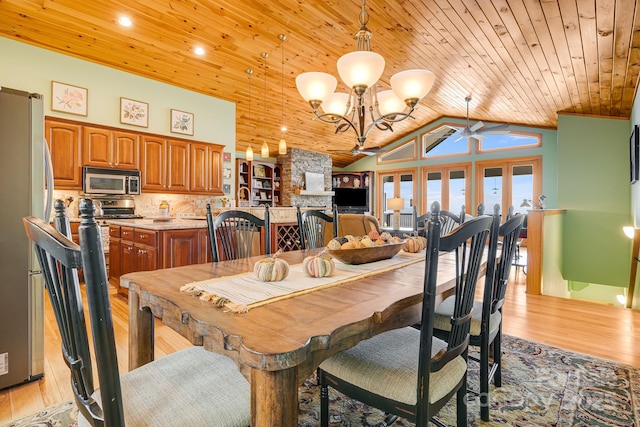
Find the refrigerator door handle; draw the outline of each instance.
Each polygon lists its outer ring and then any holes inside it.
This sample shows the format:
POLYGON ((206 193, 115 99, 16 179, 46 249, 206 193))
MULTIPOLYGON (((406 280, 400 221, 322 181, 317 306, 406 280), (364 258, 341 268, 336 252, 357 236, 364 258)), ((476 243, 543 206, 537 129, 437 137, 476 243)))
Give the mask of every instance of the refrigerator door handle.
POLYGON ((54 181, 52 161, 51 157, 51 153, 46 138, 44 144, 45 181, 46 189, 47 187, 46 195, 44 215, 44 220, 48 222, 51 218, 51 214, 53 209, 54 187, 54 181))

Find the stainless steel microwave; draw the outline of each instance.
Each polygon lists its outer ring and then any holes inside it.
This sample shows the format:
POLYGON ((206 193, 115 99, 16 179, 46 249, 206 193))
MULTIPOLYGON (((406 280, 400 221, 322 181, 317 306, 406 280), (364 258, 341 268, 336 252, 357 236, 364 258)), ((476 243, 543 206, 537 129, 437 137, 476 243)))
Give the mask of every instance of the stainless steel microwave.
POLYGON ((135 195, 140 194, 140 170, 128 170, 90 167, 86 166, 83 169, 83 193, 88 194, 135 195))

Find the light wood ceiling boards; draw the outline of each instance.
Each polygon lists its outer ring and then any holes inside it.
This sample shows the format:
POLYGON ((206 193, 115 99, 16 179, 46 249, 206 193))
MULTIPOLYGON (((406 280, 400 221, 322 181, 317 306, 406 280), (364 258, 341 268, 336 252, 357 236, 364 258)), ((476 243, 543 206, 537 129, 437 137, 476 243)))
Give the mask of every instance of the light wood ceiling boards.
MULTIPOLYGON (((279 34, 286 33, 284 77, 286 137, 288 145, 309 150, 350 149, 355 143, 354 133, 334 135, 333 126, 313 119, 312 111, 295 89, 295 76, 304 71, 325 71, 337 76, 336 61, 343 54, 354 50, 360 1, 239 0, 0 0, 0 35, 205 94, 237 103, 237 150, 244 150, 250 142, 259 151, 266 123, 268 143, 274 153, 281 135, 281 56, 279 34), (264 79, 261 52, 268 52, 266 118, 264 112, 264 79), (125 30, 115 23, 123 12, 133 18, 133 27, 125 30), (249 101, 246 68, 253 68, 251 113, 248 117, 249 101), (201 45, 208 51, 202 59, 191 54, 195 45, 201 45)), ((472 94, 471 119, 556 128, 558 112, 629 118, 637 87, 640 62, 640 19, 637 0, 368 0, 372 49, 385 57, 387 66, 378 87, 386 90, 391 75, 406 68, 428 68, 436 74, 435 86, 415 110, 415 119, 395 124, 393 133, 372 130, 366 146, 384 145, 442 116, 465 118, 465 97, 472 94)), ((331 153, 335 166, 344 166, 359 158, 347 153, 331 153)))

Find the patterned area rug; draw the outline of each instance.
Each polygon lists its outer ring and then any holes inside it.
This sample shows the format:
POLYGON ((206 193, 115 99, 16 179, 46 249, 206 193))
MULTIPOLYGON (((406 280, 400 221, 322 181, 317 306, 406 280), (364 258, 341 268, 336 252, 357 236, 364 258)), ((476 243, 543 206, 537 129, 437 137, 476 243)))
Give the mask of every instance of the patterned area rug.
MULTIPOLYGON (((605 427, 640 426, 640 369, 585 355, 570 352, 534 342, 507 336, 504 338, 503 387, 496 389, 492 386, 490 391, 491 409, 491 422, 481 422, 479 415, 479 397, 470 397, 468 409, 468 422, 469 426, 589 426, 605 427)), ((376 426, 385 418, 381 412, 330 390, 330 422, 332 426, 376 426)), ((66 402, 20 420, 7 424, 1 427, 50 426, 62 427, 76 426, 76 411, 72 402, 66 402)), ((299 390, 299 426, 319 426, 319 394, 315 376, 311 376, 299 390)), ((455 398, 437 415, 447 425, 455 426, 455 398)), ((470 362, 469 385, 477 388, 478 380, 477 364, 470 362)), ((394 425, 399 427, 414 425, 400 418, 394 425)))

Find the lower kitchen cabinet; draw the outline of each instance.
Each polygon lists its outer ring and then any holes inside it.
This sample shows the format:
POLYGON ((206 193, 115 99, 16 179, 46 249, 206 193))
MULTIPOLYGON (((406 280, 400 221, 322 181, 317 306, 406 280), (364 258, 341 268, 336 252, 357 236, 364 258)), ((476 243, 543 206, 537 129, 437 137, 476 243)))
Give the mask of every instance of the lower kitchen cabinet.
POLYGON ((109 282, 116 287, 119 294, 128 295, 128 290, 120 287, 120 276, 132 272, 154 270, 160 268, 168 268, 207 262, 211 261, 207 230, 200 228, 165 230, 157 231, 141 228, 114 225, 110 225, 109 231, 110 237, 110 243, 111 265, 109 271, 109 282))

